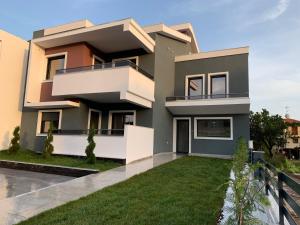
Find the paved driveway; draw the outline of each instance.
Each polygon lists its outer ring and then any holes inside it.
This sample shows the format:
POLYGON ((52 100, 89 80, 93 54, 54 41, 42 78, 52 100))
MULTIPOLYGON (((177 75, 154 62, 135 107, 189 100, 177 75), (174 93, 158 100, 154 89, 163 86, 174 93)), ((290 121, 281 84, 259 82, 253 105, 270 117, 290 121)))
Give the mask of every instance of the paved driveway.
POLYGON ((111 185, 124 181, 135 175, 146 171, 155 167, 179 158, 179 156, 173 153, 161 153, 155 155, 152 157, 134 162, 124 166, 119 167, 97 174, 93 174, 83 177, 78 178, 62 183, 58 184, 19 196, 0 200, 0 204, 1 208, 0 213, 0 225, 10 225, 25 220, 42 212, 80 198, 111 185))

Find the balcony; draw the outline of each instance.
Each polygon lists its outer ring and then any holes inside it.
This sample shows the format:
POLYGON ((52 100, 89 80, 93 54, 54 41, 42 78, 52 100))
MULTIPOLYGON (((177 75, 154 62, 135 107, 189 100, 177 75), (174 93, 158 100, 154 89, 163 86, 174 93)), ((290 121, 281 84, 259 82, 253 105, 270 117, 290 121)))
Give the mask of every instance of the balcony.
POLYGON ((56 75, 54 76, 52 94, 54 96, 60 96, 66 98, 79 98, 102 103, 112 103, 129 102, 147 108, 151 108, 154 101, 154 84, 153 77, 148 73, 130 61, 125 60, 117 63, 106 63, 84 67, 70 68, 62 70, 58 70, 56 75))
MULTIPOLYGON (((143 127, 130 125, 126 125, 124 130, 97 130, 97 134, 93 137, 96 144, 94 151, 96 157, 118 159, 123 160, 127 163, 144 158, 148 157, 153 155, 153 137, 154 133, 152 128, 143 127)), ((85 156, 85 149, 88 143, 87 140, 87 131, 77 130, 59 130, 57 133, 53 134, 53 139, 54 153, 57 154, 70 155, 81 156, 85 156)))
POLYGON ((248 93, 232 93, 230 94, 207 95, 191 96, 177 96, 167 97, 165 105, 168 109, 173 115, 207 115, 212 114, 210 115, 233 114, 245 114, 249 113, 250 107, 250 101, 248 93))

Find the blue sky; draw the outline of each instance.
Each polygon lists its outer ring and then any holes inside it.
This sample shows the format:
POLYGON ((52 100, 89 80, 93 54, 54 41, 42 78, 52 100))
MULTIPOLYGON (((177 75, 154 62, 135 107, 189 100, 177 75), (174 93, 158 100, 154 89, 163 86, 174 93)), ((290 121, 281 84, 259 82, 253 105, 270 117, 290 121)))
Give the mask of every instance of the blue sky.
POLYGON ((250 46, 249 68, 250 72, 250 91, 252 106, 252 110, 257 111, 264 107, 272 112, 284 115, 287 105, 290 116, 300 119, 300 23, 300 0, 216 0, 212 1, 202 0, 166 0, 162 1, 156 0, 129 0, 125 1, 115 0, 53 0, 49 1, 33 0, 23 1, 11 0, 2 2, 0 10, 0 28, 26 39, 31 39, 32 31, 47 27, 86 18, 97 24, 129 17, 133 17, 140 25, 148 25, 162 22, 170 25, 185 22, 192 22, 200 47, 202 51, 206 51, 243 46, 250 46))

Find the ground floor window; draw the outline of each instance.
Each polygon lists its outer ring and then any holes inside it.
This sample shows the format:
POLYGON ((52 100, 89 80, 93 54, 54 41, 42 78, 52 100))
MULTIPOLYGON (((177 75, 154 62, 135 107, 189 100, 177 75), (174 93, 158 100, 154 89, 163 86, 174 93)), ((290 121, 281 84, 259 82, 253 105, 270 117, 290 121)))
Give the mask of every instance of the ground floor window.
POLYGON ((213 139, 228 140, 233 140, 233 136, 232 117, 196 117, 194 121, 194 138, 199 139, 213 139))
MULTIPOLYGON (((135 111, 110 111, 109 114, 109 129, 114 130, 113 132, 118 132, 118 130, 125 130, 124 129, 125 125, 135 125, 135 111)), ((119 131, 121 132, 123 131, 119 131)))
POLYGON ((40 134, 46 134, 48 131, 50 127, 51 122, 53 126, 53 133, 56 133, 61 127, 61 117, 62 111, 60 110, 41 110, 38 112, 38 116, 37 133, 40 134))
POLYGON ((89 129, 93 129, 97 130, 101 129, 101 111, 96 110, 92 109, 89 110, 88 128, 89 129))

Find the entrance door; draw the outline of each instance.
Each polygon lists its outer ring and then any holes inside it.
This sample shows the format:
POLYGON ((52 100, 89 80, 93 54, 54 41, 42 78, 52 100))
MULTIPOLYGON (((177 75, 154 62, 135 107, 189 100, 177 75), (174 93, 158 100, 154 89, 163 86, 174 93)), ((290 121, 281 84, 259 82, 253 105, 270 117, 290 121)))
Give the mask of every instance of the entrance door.
POLYGON ((176 122, 176 152, 179 153, 189 153, 189 138, 190 140, 189 133, 189 120, 187 119, 177 119, 176 122))

